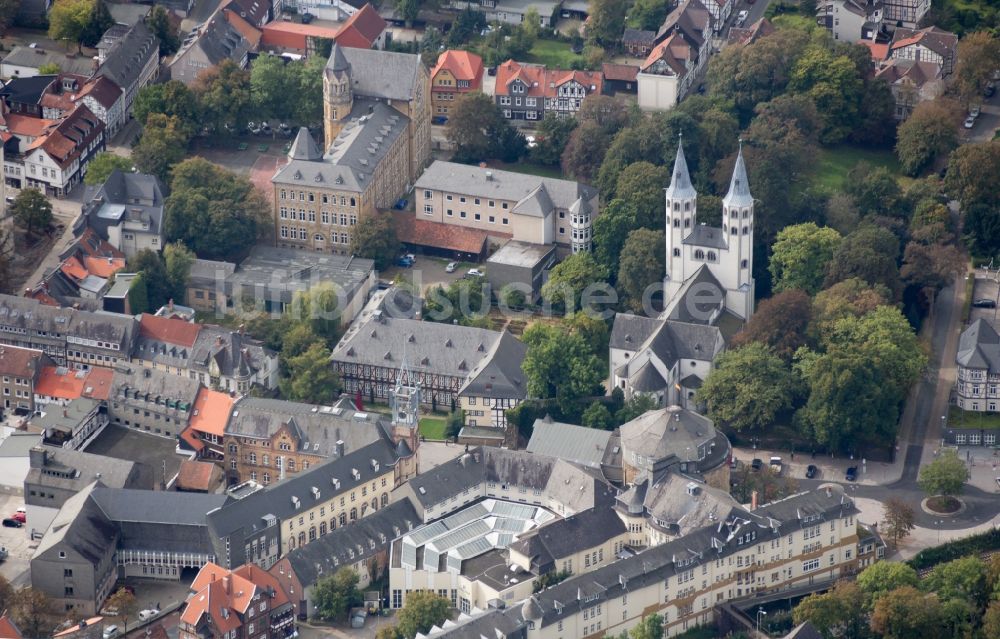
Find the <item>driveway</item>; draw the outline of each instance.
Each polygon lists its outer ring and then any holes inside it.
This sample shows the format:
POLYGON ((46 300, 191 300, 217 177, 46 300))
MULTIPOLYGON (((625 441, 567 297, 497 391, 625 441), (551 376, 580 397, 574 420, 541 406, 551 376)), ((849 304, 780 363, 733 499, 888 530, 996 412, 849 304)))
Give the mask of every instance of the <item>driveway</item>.
MULTIPOLYGON (((30 528, 26 527, 14 528, 0 527, 0 546, 6 548, 9 554, 6 560, 0 562, 0 575, 10 581, 15 587, 29 585, 29 562, 37 543, 31 541, 28 532, 30 528)), ((0 494, 0 515, 5 518, 10 516, 20 507, 24 505, 24 499, 22 495, 0 494)))
MULTIPOLYGON (((82 205, 75 199, 82 196, 83 185, 78 185, 67 199, 49 198, 53 209, 53 224, 64 224, 64 230, 52 247, 49 252, 32 273, 21 285, 17 290, 21 290, 39 282, 47 270, 55 269, 60 262, 59 255, 74 239, 72 228, 77 218, 80 214, 82 205)), ((12 197, 16 197, 17 190, 7 186, 7 194, 12 197)))
POLYGON ((983 98, 981 105, 981 112, 972 129, 962 129, 962 139, 966 142, 985 142, 993 139, 995 133, 1000 126, 1000 91, 990 98, 983 98))

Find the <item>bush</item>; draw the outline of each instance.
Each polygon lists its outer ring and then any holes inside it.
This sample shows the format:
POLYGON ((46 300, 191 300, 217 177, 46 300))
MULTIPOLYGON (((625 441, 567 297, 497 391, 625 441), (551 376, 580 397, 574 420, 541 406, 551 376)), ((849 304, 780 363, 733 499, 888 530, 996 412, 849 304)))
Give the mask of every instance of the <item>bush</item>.
POLYGON ((912 567, 916 570, 923 570, 939 564, 961 558, 970 555, 976 555, 989 551, 1000 550, 1000 530, 994 529, 989 531, 920 551, 916 556, 907 562, 912 567))

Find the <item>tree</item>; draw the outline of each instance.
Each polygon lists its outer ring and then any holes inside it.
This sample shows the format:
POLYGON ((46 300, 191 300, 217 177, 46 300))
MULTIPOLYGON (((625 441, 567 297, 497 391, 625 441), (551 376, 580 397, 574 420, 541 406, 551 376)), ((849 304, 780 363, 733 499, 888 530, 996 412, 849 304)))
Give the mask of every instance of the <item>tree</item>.
POLYGON ((133 615, 138 609, 138 605, 135 595, 123 586, 107 598, 107 606, 117 610, 119 615, 122 619, 122 630, 123 634, 127 634, 127 625, 129 617, 133 615))
POLYGON ((890 497, 883 503, 883 519, 884 525, 883 530, 892 542, 894 548, 898 546, 899 540, 908 536, 915 526, 913 509, 902 500, 896 497, 890 497))
POLYGON ((1000 41, 994 35, 984 31, 978 31, 967 35, 958 42, 957 62, 955 69, 956 84, 963 99, 968 102, 976 100, 982 95, 987 86, 993 79, 993 73, 995 69, 1000 68, 1000 41))
POLYGON ((132 150, 132 161, 141 172, 153 174, 166 182, 173 167, 185 158, 189 139, 188 131, 177 117, 153 113, 148 117, 139 142, 132 150))
POLYGON ((319 618, 330 621, 345 621, 351 607, 361 603, 362 598, 357 586, 359 579, 358 575, 351 567, 342 567, 337 572, 320 579, 313 590, 313 599, 319 618))
POLYGON ((15 198, 9 209, 15 223, 25 229, 29 236, 37 229, 47 228, 52 222, 52 204, 45 195, 37 189, 31 188, 24 188, 15 198))
POLYGON ((418 16, 420 7, 420 0, 394 0, 394 3, 399 14, 404 19, 406 28, 410 28, 418 16))
POLYGON ((896 178, 884 167, 873 167, 866 162, 859 162, 848 174, 848 179, 845 185, 845 189, 853 198, 862 216, 872 216, 899 217, 904 206, 903 195, 896 178))
POLYGON ((11 293, 14 285, 11 276, 11 268, 13 263, 14 245, 12 233, 6 228, 0 228, 0 293, 11 293))
POLYGON ((328 282, 320 282, 312 285, 308 290, 297 292, 294 296, 285 314, 286 318, 307 325, 311 333, 323 341, 325 345, 332 348, 340 338, 342 333, 341 329, 343 317, 343 311, 339 294, 343 292, 332 283, 328 282))
POLYGON ((968 477, 968 471, 965 464, 958 456, 954 450, 942 450, 937 459, 930 463, 921 467, 918 480, 919 487, 929 495, 934 496, 939 495, 952 496, 960 493, 968 477))
POLYGON ((726 423, 737 431, 761 430, 772 424, 777 414, 791 406, 794 388, 792 376, 788 367, 768 345, 752 342, 743 347, 725 352, 717 359, 716 364, 697 393, 697 400, 707 405, 709 417, 717 422, 726 423))
POLYGON ((342 387, 339 377, 329 364, 330 350, 322 341, 316 341, 304 353, 286 359, 285 365, 288 371, 288 377, 281 380, 280 386, 283 397, 292 401, 326 405, 331 403, 338 395, 342 387))
POLYGON ((465 424, 465 414, 464 410, 458 409, 450 413, 446 421, 445 432, 445 437, 454 441, 460 433, 465 424))
POLYGON ((145 124, 151 114, 158 114, 177 117, 181 127, 189 137, 195 133, 200 120, 199 108, 196 96, 187 85, 177 80, 171 80, 162 84, 151 84, 140 89, 136 95, 133 105, 133 114, 136 120, 145 124))
POLYGON ((1000 212, 992 206, 978 202, 968 206, 963 207, 964 221, 963 229, 965 233, 963 238, 971 251, 978 256, 992 256, 1000 252, 1000 212))
POLYGON ((995 176, 1000 174, 1000 139, 982 143, 970 143, 961 145, 950 154, 945 184, 950 195, 961 202, 963 208, 979 204, 987 205, 996 208, 1000 203, 1000 190, 995 188, 995 176))
POLYGON ((591 93, 584 98, 576 117, 578 123, 588 122, 596 125, 609 136, 613 136, 629 122, 630 114, 627 103, 615 97, 591 93))
POLYGON ((64 40, 77 43, 78 51, 82 51, 81 39, 90 22, 97 3, 96 0, 60 0, 53 4, 49 13, 49 37, 55 40, 64 40))
POLYGON ((664 197, 663 190, 670 181, 670 169, 665 166, 657 166, 645 161, 629 164, 618 176, 615 197, 632 205, 637 213, 637 222, 640 227, 659 229, 663 228, 664 208, 664 197))
POLYGON ((93 47, 99 43, 103 35, 115 22, 103 0, 95 0, 90 16, 80 37, 81 43, 86 46, 93 47))
POLYGON ((170 196, 166 199, 164 229, 169 241, 181 241, 202 259, 229 259, 234 261, 247 250, 271 227, 271 208, 259 191, 247 178, 237 175, 201 158, 189 158, 174 167, 170 196))
POLYGON ((938 291, 950 284, 956 276, 965 272, 967 262, 965 257, 956 245, 942 242, 928 243, 912 241, 906 245, 900 275, 903 281, 920 289, 924 296, 928 306, 938 291))
POLYGON ((307 59, 299 74, 299 85, 296 90, 298 97, 296 109, 293 116, 298 122, 309 124, 321 122, 323 114, 323 70, 328 56, 319 56, 315 55, 307 59))
POLYGON ((940 601, 936 595, 923 593, 911 586, 903 586, 887 593, 876 602, 870 621, 871 629, 886 639, 911 639, 915 637, 921 637, 925 639, 935 639, 945 636, 942 632, 942 615, 940 601))
POLYGON ((624 404, 614 415, 614 423, 618 425, 626 423, 650 411, 658 408, 658 404, 652 396, 642 393, 638 393, 628 400, 624 404))
POLYGON ((844 237, 828 265, 825 282, 827 286, 852 278, 858 278, 872 285, 882 285, 895 294, 901 289, 897 261, 899 254, 899 242, 895 235, 882 227, 865 225, 844 237))
POLYGON ((867 567, 858 575, 856 582, 865 597, 864 606, 867 610, 871 610, 879 599, 884 595, 889 592, 905 586, 917 587, 920 582, 918 574, 912 567, 905 563, 892 561, 881 561, 867 567))
POLYGON ((12 612, 15 622, 24 635, 31 639, 38 639, 51 636, 48 618, 54 611, 51 601, 42 590, 27 586, 16 593, 12 612))
POLYGON ((524 332, 523 339, 528 348, 522 365, 527 381, 527 391, 531 398, 555 398, 564 414, 573 414, 577 400, 602 393, 601 383, 606 375, 604 364, 581 334, 567 330, 562 326, 534 323, 524 332))
POLYGON ((955 103, 943 97, 932 101, 921 102, 916 106, 908 119, 898 126, 896 152, 905 173, 914 176, 933 164, 937 158, 945 156, 958 146, 958 125, 961 118, 961 112, 955 103))
POLYGON ((12 24, 17 15, 21 5, 21 0, 0 0, 0 32, 5 32, 8 27, 12 24))
POLYGON ((610 143, 610 137, 601 126, 591 121, 581 121, 571 134, 561 157, 561 165, 563 173, 584 182, 590 182, 597 174, 610 143))
POLYGON ((470 279, 460 279, 453 282, 446 288, 438 286, 431 289, 424 299, 423 316, 425 320, 441 322, 450 322, 457 320, 463 325, 477 325, 489 311, 490 303, 486 288, 488 284, 480 277, 470 279))
POLYGON ((798 348, 808 343, 808 330, 812 312, 812 300, 801 290, 784 290, 770 298, 761 300, 757 309, 743 330, 734 337, 731 346, 738 347, 755 342, 763 343, 773 349, 776 355, 786 361, 790 361, 798 348))
POLYGON ((38 67, 38 75, 55 75, 61 73, 61 67, 57 63, 52 62, 43 64, 38 67))
POLYGON ((589 252, 579 252, 571 255, 551 270, 549 280, 542 286, 541 295, 546 302, 564 308, 569 313, 580 307, 581 297, 584 291, 593 284, 605 281, 608 274, 589 252))
POLYGON ((819 292, 814 299, 810 329, 810 341, 825 344, 829 340, 838 321, 845 317, 860 317, 889 302, 889 292, 883 287, 870 285, 856 277, 838 283, 827 289, 819 292))
POLYGON ((12 607, 15 601, 15 591, 6 577, 0 575, 0 610, 8 611, 12 607))
POLYGON ((983 616, 982 627, 984 637, 996 637, 1000 636, 1000 600, 994 600, 988 606, 983 616))
POLYGON ((639 623, 628 632, 629 639, 663 639, 664 635, 664 622, 663 617, 655 613, 650 615, 643 617, 639 623))
POLYGON ((146 287, 147 305, 145 309, 133 309, 133 312, 141 312, 146 310, 154 312, 167 303, 171 296, 172 289, 163 260, 157 252, 147 248, 140 251, 128 261, 128 267, 131 272, 141 274, 146 287))
POLYGON ((154 5, 147 18, 147 24, 150 29, 157 37, 159 41, 159 53, 161 57, 173 55, 179 49, 179 39, 177 35, 177 30, 171 23, 170 17, 166 9, 159 5, 154 5))
POLYGON ((406 639, 397 626, 386 625, 379 628, 376 633, 376 639, 406 639))
POLYGON ((374 260, 376 269, 382 270, 392 265, 396 258, 400 246, 391 215, 387 213, 376 213, 365 217, 353 228, 351 245, 353 255, 374 260))
POLYGON ((455 149, 455 160, 461 162, 476 162, 492 158, 499 158, 505 161, 514 161, 523 154, 526 148, 526 143, 523 135, 513 129, 491 97, 483 93, 476 92, 465 94, 459 97, 451 111, 447 125, 446 136, 455 149))
POLYGON ((303 68, 302 62, 289 62, 277 55, 262 55, 255 60, 250 73, 250 80, 252 105, 258 117, 286 121, 293 117, 296 101, 287 99, 291 95, 296 95, 300 84, 299 75, 303 68))
POLYGON ((129 288, 128 295, 129 307, 131 312, 136 313, 149 312, 150 308, 148 289, 143 275, 140 272, 133 280, 129 288))
POLYGON ((666 17, 670 7, 670 3, 666 0, 636 0, 630 12, 630 19, 635 21, 641 30, 657 31, 666 17))
POLYGON ((90 185, 99 185, 103 184, 114 170, 119 170, 123 172, 130 172, 132 168, 132 163, 129 158, 120 156, 110 152, 102 152, 93 157, 87 166, 87 173, 84 180, 85 184, 90 185))
POLYGON ((793 611, 793 622, 797 625, 808 621, 817 629, 825 639, 861 639, 865 634, 865 613, 862 605, 864 596, 857 584, 847 581, 840 581, 827 593, 809 595, 798 604, 793 611))
POLYGON ((823 124, 819 139, 826 144, 838 143, 848 137, 854 126, 863 89, 863 83, 852 60, 846 56, 837 56, 828 48, 814 45, 808 48, 794 64, 790 77, 789 85, 792 90, 808 95, 815 103, 823 124))
POLYGON ((617 275, 617 270, 621 253, 630 232, 638 228, 635 207, 631 204, 620 199, 616 198, 606 205, 600 215, 593 220, 593 253, 596 260, 608 273, 617 275))
POLYGON ((169 285, 171 299, 180 302, 184 302, 191 266, 197 257, 181 242, 168 243, 164 248, 163 255, 166 278, 169 285))
POLYGON ((590 40, 604 47, 614 47, 618 45, 625 26, 625 21, 628 5, 620 0, 590 0, 589 17, 587 33, 590 40))
POLYGON ((665 240, 663 232, 646 229, 637 229, 629 234, 621 253, 618 280, 619 290, 625 293, 630 308, 637 312, 642 311, 647 289, 651 286, 661 283, 665 268, 665 240))
POLYGON ((530 156, 533 161, 550 166, 558 166, 571 134, 577 125, 576 119, 571 117, 560 117, 549 111, 538 126, 536 139, 537 145, 529 151, 530 156))
POLYGON ((934 592, 943 601, 958 599, 968 603, 973 609, 978 610, 986 604, 992 589, 986 581, 986 567, 980 558, 973 555, 960 558, 936 565, 925 578, 922 586, 925 591, 934 592))
POLYGON ((222 130, 226 124, 237 127, 242 126, 252 108, 250 73, 242 69, 233 61, 227 58, 217 65, 209 68, 199 74, 192 87, 201 107, 203 120, 214 125, 216 130, 222 130))
POLYGON ((398 613, 398 628, 405 638, 412 639, 418 633, 427 634, 434 625, 440 626, 447 619, 450 604, 447 599, 430 591, 420 591, 414 590, 407 593, 405 605, 398 613))
POLYGON ((794 289, 798 289, 812 295, 818 292, 822 287, 827 265, 832 259, 843 238, 838 232, 828 227, 819 227, 813 221, 786 227, 779 232, 773 245, 769 268, 773 278, 773 290, 777 292, 794 289))
POLYGON ((614 418, 610 411, 605 404, 599 401, 593 401, 582 414, 581 423, 586 427, 603 430, 610 430, 614 425, 614 418))

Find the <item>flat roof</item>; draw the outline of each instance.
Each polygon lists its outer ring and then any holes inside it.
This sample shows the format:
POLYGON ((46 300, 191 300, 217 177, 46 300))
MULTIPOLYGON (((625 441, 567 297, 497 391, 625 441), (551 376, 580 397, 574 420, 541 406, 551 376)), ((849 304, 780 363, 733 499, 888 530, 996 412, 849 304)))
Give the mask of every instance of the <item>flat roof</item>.
POLYGON ((366 280, 374 269, 374 263, 371 259, 301 250, 255 245, 248 256, 226 279, 226 291, 231 294, 237 285, 247 287, 250 291, 261 289, 279 293, 283 302, 290 302, 295 292, 304 291, 321 284, 332 284, 341 289, 349 296, 366 280))
POLYGON ((527 268, 532 268, 549 257, 555 250, 555 246, 538 244, 515 240, 510 240, 488 258, 487 263, 506 265, 527 268))

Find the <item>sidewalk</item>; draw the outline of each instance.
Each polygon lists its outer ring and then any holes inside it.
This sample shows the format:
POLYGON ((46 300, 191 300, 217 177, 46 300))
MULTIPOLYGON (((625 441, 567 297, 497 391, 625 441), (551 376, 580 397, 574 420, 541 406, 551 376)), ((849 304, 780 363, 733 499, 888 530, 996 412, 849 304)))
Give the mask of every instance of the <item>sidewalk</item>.
POLYGON ((733 448, 734 457, 747 465, 755 458, 759 458, 766 466, 771 455, 781 457, 783 468, 783 476, 804 480, 807 466, 811 464, 816 465, 819 471, 815 479, 822 481, 844 482, 847 468, 851 466, 858 466, 858 484, 875 486, 889 484, 897 481, 901 478, 903 470, 904 454, 897 452, 895 463, 877 462, 846 457, 817 454, 814 459, 810 453, 794 453, 794 460, 789 450, 773 450, 745 448, 733 448))

